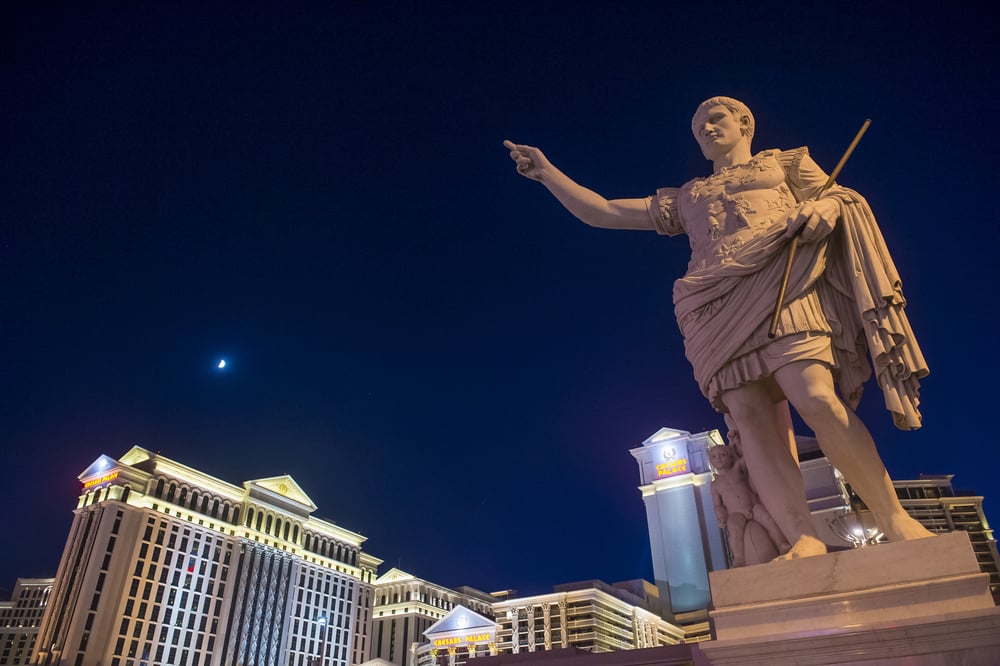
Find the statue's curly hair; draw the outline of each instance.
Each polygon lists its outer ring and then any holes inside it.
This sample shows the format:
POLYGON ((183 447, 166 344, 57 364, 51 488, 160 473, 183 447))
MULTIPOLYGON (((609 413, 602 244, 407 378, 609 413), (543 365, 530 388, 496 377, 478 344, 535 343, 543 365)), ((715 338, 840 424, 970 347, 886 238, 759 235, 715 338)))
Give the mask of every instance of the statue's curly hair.
POLYGON ((729 109, 737 119, 745 115, 749 120, 749 125, 741 130, 743 134, 748 140, 752 140, 754 134, 755 122, 753 115, 748 107, 742 102, 733 98, 722 96, 716 96, 708 99, 701 103, 697 108, 692 118, 692 132, 697 135, 697 131, 696 124, 700 114, 704 113, 708 108, 721 105, 729 109))

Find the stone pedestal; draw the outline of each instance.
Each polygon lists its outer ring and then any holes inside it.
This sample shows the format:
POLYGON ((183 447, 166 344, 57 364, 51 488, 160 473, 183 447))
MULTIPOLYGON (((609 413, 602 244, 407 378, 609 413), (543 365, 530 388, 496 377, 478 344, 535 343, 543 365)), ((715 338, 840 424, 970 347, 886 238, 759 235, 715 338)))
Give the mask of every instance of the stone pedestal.
POLYGON ((889 544, 801 559, 714 572, 709 576, 714 608, 710 613, 717 639, 699 646, 712 664, 919 664, 1000 664, 1000 612, 994 605, 988 587, 988 575, 980 572, 966 533, 958 532, 927 539, 889 544))

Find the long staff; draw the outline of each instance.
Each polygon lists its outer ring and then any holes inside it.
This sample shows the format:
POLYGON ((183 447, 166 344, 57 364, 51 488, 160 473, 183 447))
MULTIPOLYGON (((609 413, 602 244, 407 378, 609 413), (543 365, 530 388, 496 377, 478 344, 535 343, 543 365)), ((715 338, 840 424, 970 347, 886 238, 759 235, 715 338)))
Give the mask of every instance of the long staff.
MULTIPOLYGON (((780 318, 780 312, 783 306, 795 254, 798 237, 802 232, 806 224, 802 224, 792 237, 789 246, 789 250, 783 275, 772 316, 768 334, 768 338, 775 338, 777 334, 777 329, 780 318)), ((818 199, 825 191, 831 187, 871 123, 871 119, 866 119, 825 183, 811 199, 818 199)))

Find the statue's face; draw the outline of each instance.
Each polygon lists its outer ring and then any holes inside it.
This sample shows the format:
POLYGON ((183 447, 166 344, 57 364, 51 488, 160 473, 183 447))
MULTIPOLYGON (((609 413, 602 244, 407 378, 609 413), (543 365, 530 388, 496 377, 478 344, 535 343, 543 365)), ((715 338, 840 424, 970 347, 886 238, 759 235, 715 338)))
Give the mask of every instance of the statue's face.
POLYGON ((715 105, 704 110, 693 124, 694 134, 706 158, 711 160, 728 153, 741 142, 748 141, 743 130, 749 127, 749 119, 745 117, 737 118, 728 107, 721 105, 715 105))
POLYGON ((709 449, 708 454, 711 464, 718 469, 726 469, 732 465, 732 453, 726 446, 714 446, 709 449))

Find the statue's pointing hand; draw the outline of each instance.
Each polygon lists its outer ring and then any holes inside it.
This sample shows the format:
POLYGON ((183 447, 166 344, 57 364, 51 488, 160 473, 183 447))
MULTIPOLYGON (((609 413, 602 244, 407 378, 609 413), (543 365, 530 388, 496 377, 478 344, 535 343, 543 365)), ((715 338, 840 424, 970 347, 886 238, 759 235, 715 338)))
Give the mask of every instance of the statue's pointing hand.
POLYGON ((831 233, 840 215, 840 206, 836 200, 830 198, 804 202, 788 215, 786 237, 793 237, 800 228, 799 242, 806 243, 821 240, 831 233))
POLYGON ((505 140, 503 145, 510 150, 511 159, 517 164, 516 168, 518 173, 523 176, 533 180, 539 181, 543 180, 545 168, 549 165, 548 160, 538 148, 529 145, 515 144, 509 140, 505 140))

